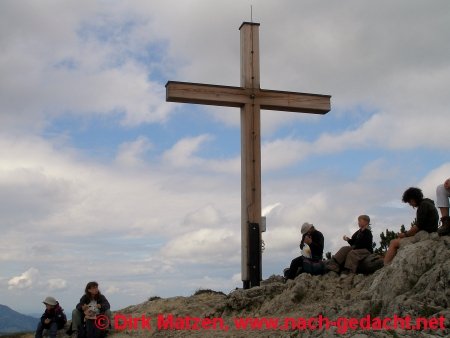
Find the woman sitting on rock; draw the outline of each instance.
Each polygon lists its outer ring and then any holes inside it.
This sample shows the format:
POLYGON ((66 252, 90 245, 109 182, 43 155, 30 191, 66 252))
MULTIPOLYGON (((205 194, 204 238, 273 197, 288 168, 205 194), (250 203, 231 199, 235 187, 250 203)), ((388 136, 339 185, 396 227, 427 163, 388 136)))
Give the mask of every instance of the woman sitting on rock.
POLYGON ((366 215, 360 215, 358 218, 358 222, 359 230, 354 233, 351 238, 344 235, 343 239, 348 242, 349 246, 344 246, 332 257, 332 261, 327 266, 327 268, 338 273, 343 267, 345 272, 356 273, 359 262, 371 254, 373 251, 372 241, 373 237, 369 227, 370 223, 370 218, 366 215))

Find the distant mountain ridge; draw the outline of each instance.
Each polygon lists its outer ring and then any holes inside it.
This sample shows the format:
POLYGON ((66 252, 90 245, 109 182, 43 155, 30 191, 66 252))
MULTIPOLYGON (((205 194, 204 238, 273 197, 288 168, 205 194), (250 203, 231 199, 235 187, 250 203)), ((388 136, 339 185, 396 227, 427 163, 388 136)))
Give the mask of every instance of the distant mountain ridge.
POLYGON ((5 333, 23 332, 30 331, 34 331, 36 328, 40 319, 25 315, 13 310, 7 306, 0 304, 0 334, 5 333))

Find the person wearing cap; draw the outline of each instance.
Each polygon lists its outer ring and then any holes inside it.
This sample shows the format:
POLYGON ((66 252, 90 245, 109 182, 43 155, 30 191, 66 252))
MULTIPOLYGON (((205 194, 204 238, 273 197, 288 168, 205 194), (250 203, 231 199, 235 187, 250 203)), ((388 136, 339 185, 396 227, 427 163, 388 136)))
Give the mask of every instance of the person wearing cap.
POLYGON ((45 298, 43 302, 47 308, 41 317, 36 330, 35 338, 42 338, 44 329, 48 329, 50 338, 55 338, 58 330, 62 329, 66 323, 67 319, 64 311, 54 297, 49 296, 45 298))
MULTIPOLYGON (((322 233, 316 229, 312 223, 305 222, 301 228, 302 239, 300 243, 300 249, 303 250, 304 248, 304 244, 308 244, 311 254, 311 262, 317 262, 323 260, 324 241, 324 237, 322 233)), ((289 268, 284 270, 284 274, 285 278, 289 279, 293 279, 296 277, 298 269, 303 266, 303 262, 304 256, 302 255, 292 260, 289 268)))
POLYGON ((449 198, 450 200, 450 177, 444 183, 437 186, 436 191, 436 198, 437 206, 441 213, 441 220, 442 226, 438 230, 438 234, 441 236, 450 234, 450 219, 449 215, 450 205, 449 198))
POLYGON ((398 233, 396 239, 391 240, 389 247, 384 258, 384 264, 385 266, 390 264, 395 256, 400 245, 400 240, 405 237, 412 237, 418 232, 422 230, 430 233, 438 231, 439 215, 433 200, 424 197, 421 189, 414 187, 409 187, 404 193, 402 197, 402 201, 417 209, 416 214, 416 222, 409 230, 404 233, 398 233))
MULTIPOLYGON (((311 252, 311 256, 313 260, 318 261, 323 259, 324 241, 324 237, 322 233, 316 229, 313 224, 305 222, 301 228, 301 234, 304 235, 303 239, 303 243, 307 244, 310 248, 311 252)), ((302 243, 299 245, 302 246, 302 243)))
POLYGON ((373 236, 369 226, 370 226, 370 217, 367 215, 360 215, 358 218, 358 223, 359 229, 353 234, 351 238, 345 235, 343 236, 343 240, 348 242, 349 245, 341 248, 332 258, 332 264, 327 264, 327 268, 338 273, 343 266, 347 272, 356 273, 359 262, 368 256, 373 253, 373 236))

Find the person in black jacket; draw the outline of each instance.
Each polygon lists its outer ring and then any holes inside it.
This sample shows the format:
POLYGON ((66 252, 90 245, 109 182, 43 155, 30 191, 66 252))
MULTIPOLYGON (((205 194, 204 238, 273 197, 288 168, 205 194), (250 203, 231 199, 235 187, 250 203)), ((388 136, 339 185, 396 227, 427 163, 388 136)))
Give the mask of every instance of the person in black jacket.
MULTIPOLYGON (((78 337, 78 332, 82 327, 83 320, 91 324, 92 320, 95 320, 97 316, 102 314, 107 316, 109 319, 109 323, 111 323, 111 319, 110 304, 104 295, 100 291, 98 287, 98 283, 94 281, 87 283, 85 290, 85 294, 81 297, 80 301, 72 312, 72 337, 78 337)), ((87 325, 87 337, 90 338, 91 334, 95 329, 94 325, 87 325)))
POLYGON ((57 330, 59 330, 63 328, 67 321, 66 314, 65 316, 64 311, 54 297, 46 297, 43 303, 45 304, 46 308, 45 312, 42 315, 35 334, 35 338, 42 338, 44 329, 48 329, 50 338, 55 338, 57 334, 57 330))
POLYGON ((344 240, 348 242, 349 246, 342 247, 332 258, 332 263, 336 263, 338 265, 332 269, 330 265, 326 266, 332 271, 339 272, 342 267, 349 272, 356 273, 359 262, 368 256, 373 252, 373 238, 372 233, 369 227, 370 225, 370 217, 367 215, 360 215, 358 218, 358 222, 359 230, 354 233, 350 239, 347 235, 342 236, 344 240))
POLYGON ((417 209, 416 216, 416 224, 411 227, 411 229, 404 233, 398 233, 397 239, 391 240, 389 247, 384 259, 384 264, 389 265, 395 256, 400 245, 401 238, 414 236, 418 232, 422 230, 429 232, 437 232, 438 228, 439 216, 437 209, 431 199, 424 198, 421 189, 413 187, 409 187, 403 194, 402 201, 417 209))
MULTIPOLYGON (((306 222, 302 225, 301 229, 302 239, 300 245, 300 249, 303 249, 303 245, 306 244, 309 246, 311 253, 311 262, 317 262, 322 261, 323 257, 324 243, 324 238, 323 234, 319 231, 315 229, 314 225, 306 222)), ((299 256, 291 261, 290 267, 284 270, 284 275, 286 279, 293 279, 297 276, 297 272, 299 268, 303 266, 304 256, 299 256)))

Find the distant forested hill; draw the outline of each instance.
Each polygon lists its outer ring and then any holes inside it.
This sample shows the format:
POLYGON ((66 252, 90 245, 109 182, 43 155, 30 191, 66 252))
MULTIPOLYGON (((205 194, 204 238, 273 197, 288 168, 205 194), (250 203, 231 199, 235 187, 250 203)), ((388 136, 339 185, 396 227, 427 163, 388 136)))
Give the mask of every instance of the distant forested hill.
POLYGON ((7 306, 0 304, 0 334, 3 333, 21 332, 28 331, 33 331, 36 329, 39 319, 30 316, 24 315, 20 313, 13 310, 7 306))

